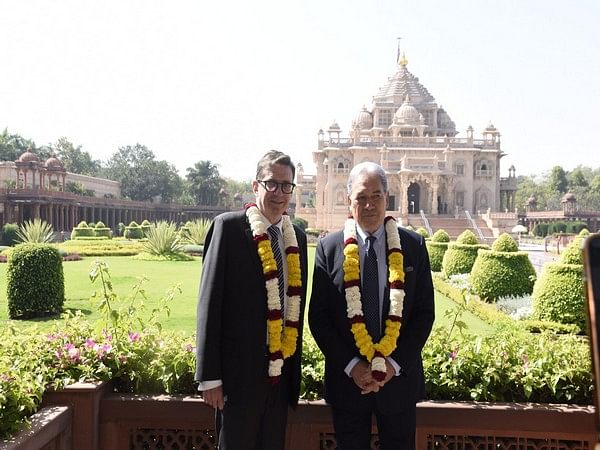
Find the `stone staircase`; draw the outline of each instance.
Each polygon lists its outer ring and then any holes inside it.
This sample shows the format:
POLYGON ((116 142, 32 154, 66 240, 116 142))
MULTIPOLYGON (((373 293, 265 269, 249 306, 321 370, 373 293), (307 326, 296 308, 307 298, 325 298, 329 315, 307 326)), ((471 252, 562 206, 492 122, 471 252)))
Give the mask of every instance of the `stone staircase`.
MULTIPOLYGON (((475 233, 479 238, 477 231, 473 227, 471 221, 469 220, 463 215, 457 218, 450 215, 428 215, 426 216, 433 233, 440 229, 444 229, 449 235, 452 240, 455 240, 465 229, 469 229, 475 233)), ((484 243, 491 244, 495 239, 492 231, 487 225, 483 219, 478 218, 474 219, 477 226, 481 231, 485 239, 484 243)), ((410 214, 407 219, 409 225, 416 229, 425 226, 420 215, 416 214, 410 214)))

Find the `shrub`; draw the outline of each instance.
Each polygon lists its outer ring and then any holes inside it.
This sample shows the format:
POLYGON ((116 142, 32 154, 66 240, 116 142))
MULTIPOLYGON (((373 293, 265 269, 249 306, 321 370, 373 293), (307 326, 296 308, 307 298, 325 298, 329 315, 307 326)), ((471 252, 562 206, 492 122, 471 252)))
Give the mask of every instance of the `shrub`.
POLYGON ((533 292, 533 299, 534 319, 549 320, 566 324, 575 324, 581 329, 585 329, 586 318, 585 301, 583 282, 583 266, 578 264, 564 264, 559 262, 545 264, 541 275, 535 284, 533 292))
POLYGON ((181 254, 183 248, 179 238, 175 224, 171 222, 160 221, 150 227, 147 236, 147 241, 143 243, 144 251, 152 255, 162 256, 165 255, 181 254))
POLYGON ((499 251, 480 249, 472 269, 470 278, 472 291, 481 298, 487 301, 494 301, 500 297, 515 296, 521 296, 532 293, 536 275, 535 270, 526 252, 508 251, 499 251))
POLYGON ((588 344, 577 336, 568 335, 558 337, 549 333, 531 334, 511 326, 487 337, 478 337, 466 335, 450 336, 445 328, 435 327, 423 350, 423 360, 428 398, 436 400, 522 402, 569 403, 590 404, 593 384, 588 344))
POLYGON ((147 236, 152 226, 152 223, 146 219, 144 219, 140 225, 143 235, 145 238, 147 236))
POLYGON ((535 236, 544 237, 548 235, 549 224, 545 223, 539 223, 535 225, 533 229, 533 233, 535 236))
POLYGON ((296 218, 292 219, 292 223, 297 226, 302 230, 305 231, 308 226, 308 221, 304 219, 299 217, 294 217, 296 218))
POLYGON ((438 229, 434 234, 431 239, 426 241, 426 245, 428 250, 431 268, 432 271, 436 272, 440 272, 442 269, 442 264, 444 255, 448 247, 448 243, 450 242, 450 238, 447 232, 442 229, 438 229))
POLYGON ((18 225, 14 223, 8 223, 3 225, 2 230, 2 244, 8 246, 12 246, 18 243, 19 241, 17 233, 19 229, 18 225))
POLYGON ((581 232, 582 230, 587 229, 587 224, 584 222, 579 221, 575 222, 567 222, 566 231, 568 233, 577 234, 581 232))
POLYGON ((56 248, 45 244, 22 244, 15 247, 8 258, 7 279, 7 291, 9 318, 29 318, 43 316, 60 312, 65 301, 64 288, 64 279, 62 263, 62 258, 56 248))
POLYGON ((492 251, 503 252, 518 252, 518 246, 516 242, 510 235, 506 233, 502 233, 493 243, 491 249, 492 251))
POLYGON ((420 235, 424 238, 430 238, 429 233, 426 228, 422 227, 418 227, 415 231, 416 233, 420 235))
POLYGON ((479 243, 479 242, 476 236, 471 230, 467 229, 466 229, 458 236, 456 242, 460 244, 471 245, 475 245, 479 243))
POLYGON ((444 256, 448 248, 448 242, 435 242, 431 240, 427 240, 426 245, 429 255, 431 270, 435 272, 440 272, 442 269, 442 264, 444 256))
POLYGON ((448 243, 448 248, 443 257, 442 264, 442 270, 446 276, 449 276, 464 273, 470 273, 477 256, 477 251, 481 248, 485 249, 490 247, 484 244, 478 244, 477 238, 471 230, 466 230, 458 236, 457 241, 448 243))
POLYGON ((94 235, 95 237, 100 238, 105 238, 109 239, 113 236, 112 235, 110 228, 106 227, 104 223, 100 221, 95 224, 95 225, 93 229, 94 235))
POLYGON ((564 264, 570 264, 583 265, 583 256, 582 247, 583 249, 584 236, 578 236, 565 248, 560 257, 560 262, 564 264))
POLYGON ((142 239, 144 236, 144 234, 141 227, 134 221, 133 221, 125 228, 124 237, 128 239, 142 239))
POLYGON ((52 225, 38 218, 37 218, 32 221, 27 221, 22 224, 16 234, 20 241, 26 243, 51 243, 54 239, 54 233, 52 225))
POLYGON ((558 222, 552 222, 549 226, 548 232, 549 234, 553 234, 566 233, 567 229, 567 225, 566 223, 561 221, 556 221, 558 222))
POLYGON ((75 239, 85 237, 92 237, 96 234, 94 234, 94 229, 88 226, 88 225, 85 221, 81 221, 75 228, 74 227, 71 233, 71 239, 75 239))
POLYGON ((450 237, 448 233, 444 230, 440 229, 436 231, 432 237, 432 241, 435 242, 441 242, 446 243, 450 242, 450 237))
POLYGON ((209 230, 212 223, 211 219, 200 218, 193 221, 187 222, 185 226, 180 228, 180 234, 183 241, 190 244, 199 245, 203 245, 207 234, 209 230))

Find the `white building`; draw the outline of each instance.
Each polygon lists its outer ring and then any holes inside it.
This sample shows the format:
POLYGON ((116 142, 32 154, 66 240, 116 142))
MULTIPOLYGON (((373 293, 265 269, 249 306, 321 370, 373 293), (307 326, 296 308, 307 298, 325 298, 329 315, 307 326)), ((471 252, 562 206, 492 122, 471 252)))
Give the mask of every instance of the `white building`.
POLYGON ((318 149, 312 153, 317 170, 316 176, 298 172, 298 187, 296 195, 297 215, 308 220, 310 226, 329 230, 341 228, 348 211, 346 181, 352 166, 364 161, 377 162, 387 171, 389 184, 389 212, 394 216, 408 218, 408 214, 443 215, 458 215, 467 211, 476 214, 480 212, 514 210, 514 196, 516 189, 516 180, 513 166, 507 179, 500 179, 500 161, 504 154, 501 149, 500 133, 491 123, 483 130, 481 138, 475 140, 473 127, 466 128, 466 137, 458 137, 455 123, 429 92, 407 68, 407 59, 403 56, 398 62, 398 70, 375 95, 370 109, 363 107, 356 116, 346 137, 335 121, 326 132, 319 131, 318 149), (305 200, 309 197, 313 198, 312 205, 305 200))

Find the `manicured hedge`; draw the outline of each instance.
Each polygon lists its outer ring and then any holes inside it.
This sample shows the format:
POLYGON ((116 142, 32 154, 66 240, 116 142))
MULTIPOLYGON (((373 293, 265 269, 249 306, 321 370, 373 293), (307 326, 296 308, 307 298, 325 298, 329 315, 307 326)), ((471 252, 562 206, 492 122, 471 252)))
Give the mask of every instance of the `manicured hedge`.
POLYGON ((132 221, 125 229, 124 233, 124 237, 128 239, 141 239, 145 236, 144 235, 142 228, 134 221, 132 221))
POLYGON ((517 244, 508 234, 504 233, 493 243, 491 250, 480 249, 472 269, 470 279, 472 291, 481 298, 492 302, 501 297, 513 296, 518 297, 532 293, 536 275, 535 270, 526 252, 518 252, 517 244))
POLYGON ((540 277, 535 284, 533 292, 533 300, 534 318, 576 325, 585 331, 586 319, 585 298, 583 284, 583 266, 576 264, 547 263, 544 267, 540 277))
POLYGON ((477 257, 478 250, 490 248, 484 244, 462 244, 455 242, 448 243, 448 248, 444 255, 442 262, 442 270, 446 276, 457 275, 457 274, 470 273, 477 257))
POLYGON ((7 293, 9 317, 14 319, 19 318, 23 319, 44 316, 59 313, 62 309, 65 299, 62 259, 57 248, 46 244, 20 244, 15 247, 8 257, 7 280, 7 293))
POLYGON ((445 230, 441 229, 435 232, 431 239, 426 241, 426 244, 429 255, 431 270, 435 272, 440 272, 442 269, 442 265, 444 254, 446 253, 450 239, 448 234, 445 230))

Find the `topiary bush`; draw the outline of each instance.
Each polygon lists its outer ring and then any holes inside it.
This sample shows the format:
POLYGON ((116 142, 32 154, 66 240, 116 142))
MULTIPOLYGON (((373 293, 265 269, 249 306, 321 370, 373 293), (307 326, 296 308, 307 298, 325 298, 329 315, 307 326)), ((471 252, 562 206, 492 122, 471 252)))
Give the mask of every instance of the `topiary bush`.
POLYGON ((578 264, 565 264, 560 263, 547 263, 544 267, 541 275, 534 285, 533 294, 533 318, 541 320, 549 320, 561 323, 577 325, 581 329, 585 329, 586 319, 585 298, 583 284, 583 266, 578 264))
POLYGON ((444 254, 446 253, 450 239, 448 234, 445 230, 441 229, 435 232, 431 239, 426 241, 426 244, 429 255, 431 270, 435 272, 440 272, 442 269, 442 265, 444 254))
POLYGON ((531 294, 535 282, 536 272, 526 252, 519 252, 515 240, 504 232, 493 244, 491 250, 480 249, 471 271, 470 279, 472 292, 485 301, 492 302, 501 297, 511 296, 516 297, 531 294))
POLYGON ((71 233, 71 239, 84 238, 89 237, 93 237, 95 236, 94 232, 94 228, 89 227, 89 226, 85 221, 81 221, 75 228, 74 227, 71 233))
POLYGON ((2 230, 2 244, 8 246, 12 246, 18 243, 19 241, 18 235, 19 227, 16 223, 8 223, 3 225, 2 230))
POLYGON ((548 223, 539 223, 534 226, 533 230, 533 234, 536 236, 540 237, 544 237, 548 235, 549 225, 548 223))
POLYGON ((442 242, 446 243, 450 242, 450 237, 448 233, 443 229, 440 229, 436 231, 432 237, 432 241, 437 242, 442 242))
POLYGON ((9 256, 7 272, 7 293, 9 317, 13 319, 26 319, 59 313, 62 309, 65 300, 62 258, 57 248, 46 244, 21 244, 16 246, 9 256))
POLYGON ((150 230, 152 226, 152 223, 146 219, 144 219, 140 225, 140 227, 142 231, 144 237, 147 237, 150 230))
POLYGON ((144 236, 144 234, 141 227, 134 221, 133 221, 125 228, 124 237, 128 239, 142 239, 144 236))
POLYGON ((418 227, 415 231, 416 233, 420 235, 424 238, 430 238, 429 233, 426 228, 422 227, 418 227))
POLYGON ((448 248, 443 257, 442 264, 442 270, 446 277, 454 275, 466 273, 470 273, 477 256, 478 249, 486 249, 490 247, 484 244, 478 244, 478 240, 473 232, 469 230, 466 230, 459 235, 456 241, 448 243, 448 248))
POLYGON ((106 238, 108 239, 112 237, 112 236, 110 228, 106 227, 104 223, 100 221, 95 224, 93 231, 94 231, 94 236, 100 238, 106 238))
POLYGON ((514 239, 507 233, 502 233, 493 243, 491 249, 492 251, 501 252, 518 252, 518 245, 514 239))

